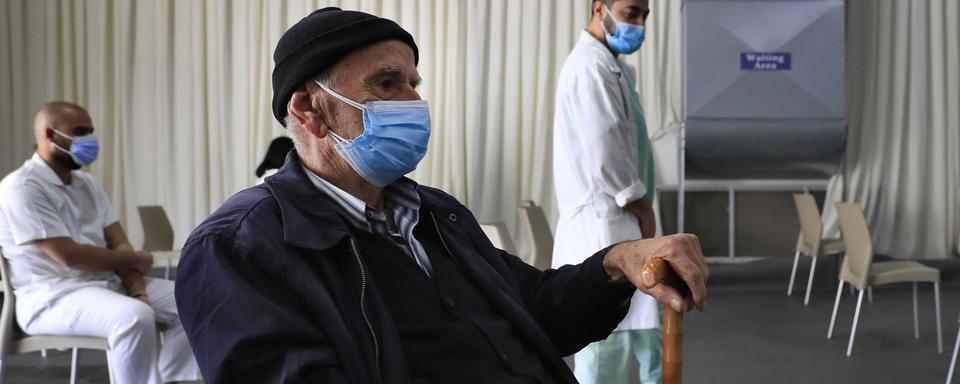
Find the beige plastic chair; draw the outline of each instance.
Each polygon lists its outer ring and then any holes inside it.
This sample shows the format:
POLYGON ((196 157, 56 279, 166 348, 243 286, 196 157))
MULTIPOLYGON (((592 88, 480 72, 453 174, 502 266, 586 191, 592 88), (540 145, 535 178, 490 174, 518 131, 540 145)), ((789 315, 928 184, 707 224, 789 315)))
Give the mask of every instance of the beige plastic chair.
MULTIPOLYGON (((106 338, 62 336, 48 336, 44 335, 30 336, 24 334, 17 323, 15 314, 16 302, 9 276, 9 269, 7 261, 0 251, 0 279, 2 279, 3 293, 3 302, 0 311, 0 382, 5 371, 3 362, 8 356, 12 355, 39 351, 45 349, 72 349, 70 383, 75 384, 78 355, 78 349, 87 349, 108 351, 109 347, 106 338)), ((112 372, 107 358, 111 384, 113 381, 112 372)))
POLYGON ((801 229, 798 239, 796 251, 787 291, 787 296, 791 296, 800 256, 801 254, 812 257, 804 301, 804 306, 809 303, 812 285, 818 256, 843 253, 844 249, 843 241, 839 239, 822 239, 822 224, 819 210, 813 196, 809 194, 793 194, 794 199, 801 225, 801 229))
MULTIPOLYGON (((172 226, 162 206, 138 206, 138 212, 140 216, 144 235, 144 242, 141 250, 150 252, 157 251, 173 251, 174 239, 174 234, 172 226)), ((177 264, 177 260, 173 259, 166 259, 165 272, 165 278, 169 279, 171 268, 177 264)))
POLYGON ((522 227, 525 233, 526 240, 531 250, 529 263, 540 270, 545 270, 551 267, 553 248, 553 237, 544 213, 541 207, 537 206, 533 201, 525 200, 518 203, 518 210, 522 227))
POLYGON ((162 206, 138 206, 138 211, 140 216, 144 234, 144 242, 142 248, 145 251, 166 251, 173 250, 174 234, 171 224, 162 206))
POLYGON ((874 257, 871 238, 863 213, 858 205, 851 203, 836 203, 842 234, 846 249, 846 256, 841 267, 838 289, 828 331, 827 339, 831 339, 844 283, 848 283, 860 290, 859 294, 846 355, 851 355, 865 289, 872 286, 905 282, 912 282, 913 293, 914 337, 919 338, 917 299, 917 282, 933 283, 937 329, 937 342, 938 352, 942 354, 942 344, 940 310, 940 270, 912 261, 899 261, 873 262, 874 257))
POLYGON ((508 231, 505 223, 501 222, 493 222, 495 223, 480 224, 481 228, 487 237, 488 237, 495 247, 503 250, 512 255, 516 255, 516 249, 513 241, 508 231))

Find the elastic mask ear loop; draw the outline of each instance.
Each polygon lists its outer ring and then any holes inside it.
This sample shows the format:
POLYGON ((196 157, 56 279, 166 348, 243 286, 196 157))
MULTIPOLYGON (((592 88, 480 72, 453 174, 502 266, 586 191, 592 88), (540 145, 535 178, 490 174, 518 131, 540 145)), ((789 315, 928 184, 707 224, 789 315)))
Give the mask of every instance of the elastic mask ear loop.
POLYGON ((601 25, 606 35, 612 36, 616 35, 617 29, 617 25, 619 22, 613 15, 610 9, 604 4, 605 14, 604 20, 601 21, 601 25), (610 33, 605 23, 607 18, 609 18, 613 22, 614 26, 614 32, 610 33))
POLYGON ((348 141, 344 138, 335 132, 329 129, 327 130, 328 134, 332 135, 333 138, 336 143, 344 143, 348 141))
MULTIPOLYGON (((71 144, 75 139, 75 137, 70 136, 56 129, 52 128, 50 129, 56 134, 71 140, 71 144)), ((55 148, 64 152, 72 155, 71 151, 58 145, 56 142, 52 142, 55 148)))
POLYGON ((353 107, 361 110, 365 110, 366 108, 364 105, 356 102, 343 96, 332 90, 321 82, 315 79, 314 81, 319 87, 323 89, 329 94, 333 96, 339 100, 353 107))
MULTIPOLYGON (((352 100, 345 97, 332 90, 321 82, 315 79, 314 78, 314 82, 321 88, 326 91, 330 95, 347 104, 362 111, 366 110, 365 106, 352 100)), ((347 140, 332 130, 328 129, 328 133, 331 134, 335 142, 340 143, 344 143, 349 141, 347 140)))

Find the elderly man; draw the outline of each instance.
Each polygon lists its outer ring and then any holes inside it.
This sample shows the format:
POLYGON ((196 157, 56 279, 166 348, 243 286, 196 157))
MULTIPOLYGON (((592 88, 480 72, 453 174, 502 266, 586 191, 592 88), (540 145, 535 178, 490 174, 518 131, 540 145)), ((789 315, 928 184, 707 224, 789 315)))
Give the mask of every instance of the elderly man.
MULTIPOLYGON (((555 187, 560 213, 555 240, 553 266, 581 263, 588 253, 622 241, 653 237, 656 229, 651 196, 654 189, 653 154, 638 96, 635 90, 635 71, 619 58, 639 50, 644 40, 646 18, 649 12, 648 0, 596 0, 592 2, 593 17, 563 65, 558 80, 554 125, 554 165, 555 187)), ((584 384, 627 384, 629 360, 635 357, 639 363, 641 383, 658 383, 661 378, 662 333, 659 327, 659 308, 654 298, 639 292, 633 297, 628 314, 607 339, 588 346, 575 355, 575 375, 584 384)))
POLYGON ((0 246, 9 262, 18 323, 27 334, 107 337, 110 348, 108 355, 115 383, 148 384, 199 379, 199 371, 177 315, 172 281, 144 277, 154 260, 148 252, 134 252, 105 193, 90 174, 78 170, 91 163, 98 157, 99 149, 90 115, 79 105, 63 102, 49 102, 40 108, 33 120, 37 152, 18 169, 0 181, 0 246), (157 357, 157 323, 164 325, 162 346, 157 357))
POLYGON ((705 306, 707 272, 696 237, 686 235, 622 243, 596 253, 581 264, 542 272, 493 247, 469 210, 447 194, 402 177, 414 169, 426 151, 430 130, 429 107, 418 95, 417 48, 412 36, 391 21, 363 13, 324 7, 301 20, 281 37, 275 53, 273 114, 291 130, 296 144, 281 170, 262 184, 236 194, 194 231, 185 245, 178 275, 177 297, 182 319, 206 380, 212 383, 255 382, 322 383, 572 383, 576 380, 561 358, 610 333, 626 311, 643 263, 652 256, 666 257, 692 289, 685 297, 666 285, 648 293, 683 310, 705 306))

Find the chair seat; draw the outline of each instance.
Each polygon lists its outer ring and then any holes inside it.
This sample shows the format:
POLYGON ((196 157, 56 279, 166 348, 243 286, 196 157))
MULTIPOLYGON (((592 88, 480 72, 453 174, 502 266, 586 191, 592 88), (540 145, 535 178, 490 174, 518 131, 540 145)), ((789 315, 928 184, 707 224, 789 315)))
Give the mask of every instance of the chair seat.
POLYGON ((822 239, 821 242, 821 255, 836 254, 841 253, 845 251, 845 246, 844 242, 840 239, 822 239))
MULTIPOLYGON (((845 245, 841 239, 821 239, 820 248, 818 256, 842 253, 845 251, 845 245)), ((800 241, 798 245, 799 251, 804 254, 809 256, 813 256, 813 246, 800 241)))
POLYGON ((935 283, 940 281, 940 271, 935 268, 929 267, 914 261, 889 261, 873 263, 870 268, 870 285, 878 285, 905 282, 924 282, 935 283))
POLYGON ((15 353, 25 353, 37 351, 44 349, 71 349, 73 348, 99 350, 110 350, 106 338, 71 336, 53 336, 41 335, 39 336, 28 336, 15 341, 15 353))
POLYGON ((169 261, 171 266, 177 266, 179 262, 180 256, 180 250, 170 250, 168 251, 154 251, 150 253, 154 256, 154 263, 153 267, 158 268, 165 267, 169 261))

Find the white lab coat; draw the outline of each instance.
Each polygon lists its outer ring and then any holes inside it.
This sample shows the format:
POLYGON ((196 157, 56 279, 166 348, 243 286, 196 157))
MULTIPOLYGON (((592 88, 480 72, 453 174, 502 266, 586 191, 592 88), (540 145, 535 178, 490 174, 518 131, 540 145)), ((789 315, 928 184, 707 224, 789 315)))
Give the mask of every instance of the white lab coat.
MULTIPOLYGON (((607 48, 584 30, 578 42, 562 67, 557 87, 554 123, 554 177, 560 217, 556 230, 552 267, 579 263, 599 250, 618 242, 642 238, 638 219, 624 208, 629 203, 646 196, 647 190, 639 175, 636 119, 643 119, 632 111, 629 100, 632 74, 623 74, 621 68, 632 69, 614 56, 607 48)), ((653 298, 638 291, 632 299, 629 313, 615 330, 651 329, 659 326, 658 306, 653 298)))

